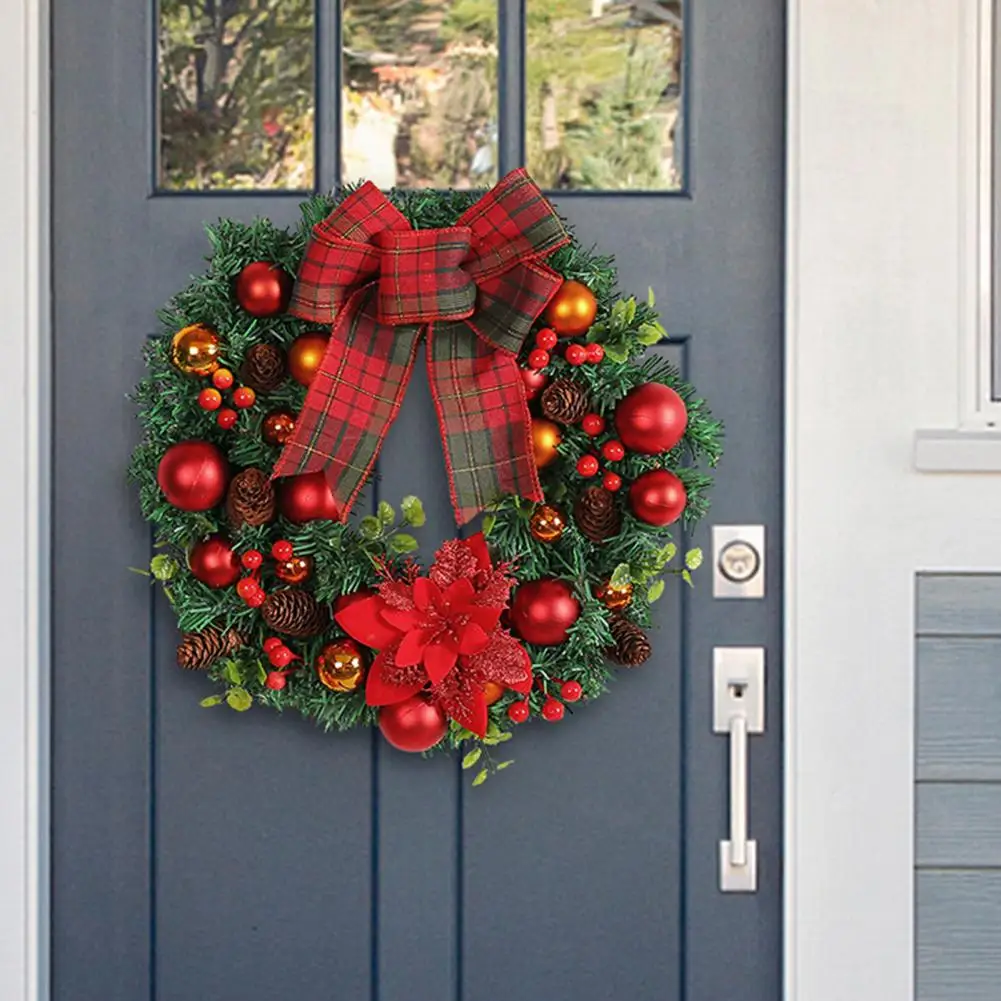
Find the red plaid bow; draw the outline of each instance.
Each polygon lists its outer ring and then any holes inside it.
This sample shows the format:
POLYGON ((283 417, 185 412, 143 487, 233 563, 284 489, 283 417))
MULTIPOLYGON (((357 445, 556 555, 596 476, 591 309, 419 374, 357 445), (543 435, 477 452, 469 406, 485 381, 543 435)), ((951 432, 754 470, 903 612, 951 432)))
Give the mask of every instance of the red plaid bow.
POLYGON ((469 521, 501 494, 513 493, 531 500, 543 500, 533 455, 531 420, 515 357, 532 325, 563 280, 540 260, 570 240, 556 213, 523 169, 508 174, 449 228, 417 231, 370 181, 351 193, 314 231, 299 270, 290 313, 305 320, 333 326, 324 360, 310 386, 292 438, 287 442, 272 475, 278 477, 324 470, 343 521, 368 477, 385 436, 402 403, 420 339, 426 332, 428 374, 440 425, 453 505, 459 525, 469 521))

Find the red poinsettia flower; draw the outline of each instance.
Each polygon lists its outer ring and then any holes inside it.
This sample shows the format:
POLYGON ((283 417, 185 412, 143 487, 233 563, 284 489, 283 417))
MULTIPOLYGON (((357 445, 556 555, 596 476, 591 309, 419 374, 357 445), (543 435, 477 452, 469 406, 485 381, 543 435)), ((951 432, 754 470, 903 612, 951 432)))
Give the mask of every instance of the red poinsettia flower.
POLYGON ((377 595, 355 602, 336 614, 336 622, 354 639, 379 651, 367 677, 366 700, 369 705, 381 706, 399 702, 425 689, 452 719, 479 736, 485 736, 488 717, 484 686, 492 681, 527 695, 531 688, 532 670, 528 652, 499 622, 515 581, 505 567, 493 567, 482 532, 468 539, 448 541, 439 549, 426 577, 416 576, 416 568, 403 579, 388 578, 380 584, 377 595))

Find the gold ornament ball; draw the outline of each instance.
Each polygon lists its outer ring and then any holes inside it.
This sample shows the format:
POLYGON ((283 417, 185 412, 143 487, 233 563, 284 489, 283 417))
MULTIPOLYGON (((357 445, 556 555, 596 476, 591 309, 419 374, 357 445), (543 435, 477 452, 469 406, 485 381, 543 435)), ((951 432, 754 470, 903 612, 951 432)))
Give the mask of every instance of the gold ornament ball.
POLYGON ((294 555, 285 561, 277 561, 275 569, 276 576, 285 583, 294 585, 302 583, 310 577, 313 567, 313 559, 308 556, 298 556, 294 555))
POLYGON ((318 677, 322 684, 332 691, 341 692, 351 692, 358 688, 364 679, 366 666, 364 654, 352 640, 345 638, 326 645, 321 651, 315 665, 318 677))
POLYGON ((537 468, 542 468, 550 464, 558 458, 557 447, 561 441, 561 434, 559 426, 554 422, 541 418, 532 418, 532 437, 534 457, 537 468))
POLYGON ((598 589, 596 596, 609 610, 619 610, 628 606, 632 601, 634 588, 632 582, 617 586, 609 582, 598 589))
POLYGON ((221 365, 218 358, 219 340, 214 331, 202 324, 194 324, 185 327, 176 333, 172 340, 172 362, 183 373, 203 376, 212 374, 221 365))
POLYGON ((548 305, 545 315, 547 321, 560 337, 569 337, 583 334, 589 329, 595 318, 597 310, 597 300, 593 293, 583 283, 570 280, 564 282, 548 305))
POLYGON ((312 331, 299 335, 288 350, 288 367, 290 373, 296 381, 305 386, 309 385, 316 374, 326 353, 329 337, 327 333, 319 331, 312 331))
POLYGON ((502 698, 505 692, 505 687, 497 682, 491 681, 486 681, 483 689, 486 703, 488 707, 494 704, 502 698))
POLYGON ((276 410, 266 414, 262 421, 261 430, 262 436, 268 444, 284 446, 295 430, 295 417, 286 411, 276 410))
POLYGON ((562 512, 557 508, 544 504, 537 507, 531 517, 530 522, 530 532, 537 541, 548 543, 560 539, 566 527, 566 521, 562 512))

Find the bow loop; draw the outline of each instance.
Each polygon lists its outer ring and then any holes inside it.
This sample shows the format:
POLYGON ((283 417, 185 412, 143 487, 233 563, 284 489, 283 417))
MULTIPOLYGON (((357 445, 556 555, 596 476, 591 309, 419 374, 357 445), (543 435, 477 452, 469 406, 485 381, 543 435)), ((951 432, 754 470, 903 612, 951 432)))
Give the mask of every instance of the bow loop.
POLYGON ((427 369, 438 417, 457 522, 464 524, 504 493, 538 501, 543 497, 533 456, 530 413, 515 354, 563 280, 540 260, 570 240, 553 208, 523 169, 507 175, 449 228, 414 230, 400 211, 369 181, 351 193, 315 228, 302 260, 289 312, 298 317, 333 326, 326 353, 309 389, 295 428, 271 475, 279 477, 323 470, 344 521, 365 482, 406 392, 420 338, 428 335, 427 369))

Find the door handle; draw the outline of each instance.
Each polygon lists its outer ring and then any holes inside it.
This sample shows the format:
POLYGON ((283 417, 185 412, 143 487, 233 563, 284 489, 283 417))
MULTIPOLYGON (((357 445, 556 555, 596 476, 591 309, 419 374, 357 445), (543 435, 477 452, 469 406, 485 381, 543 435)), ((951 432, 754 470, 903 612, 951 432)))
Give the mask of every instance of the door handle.
POLYGON ((713 652, 714 662, 714 732, 727 735, 729 746, 729 837, 719 843, 720 889, 724 892, 757 892, 757 842, 748 837, 749 790, 748 759, 749 735, 764 733, 764 647, 716 647, 713 652))

